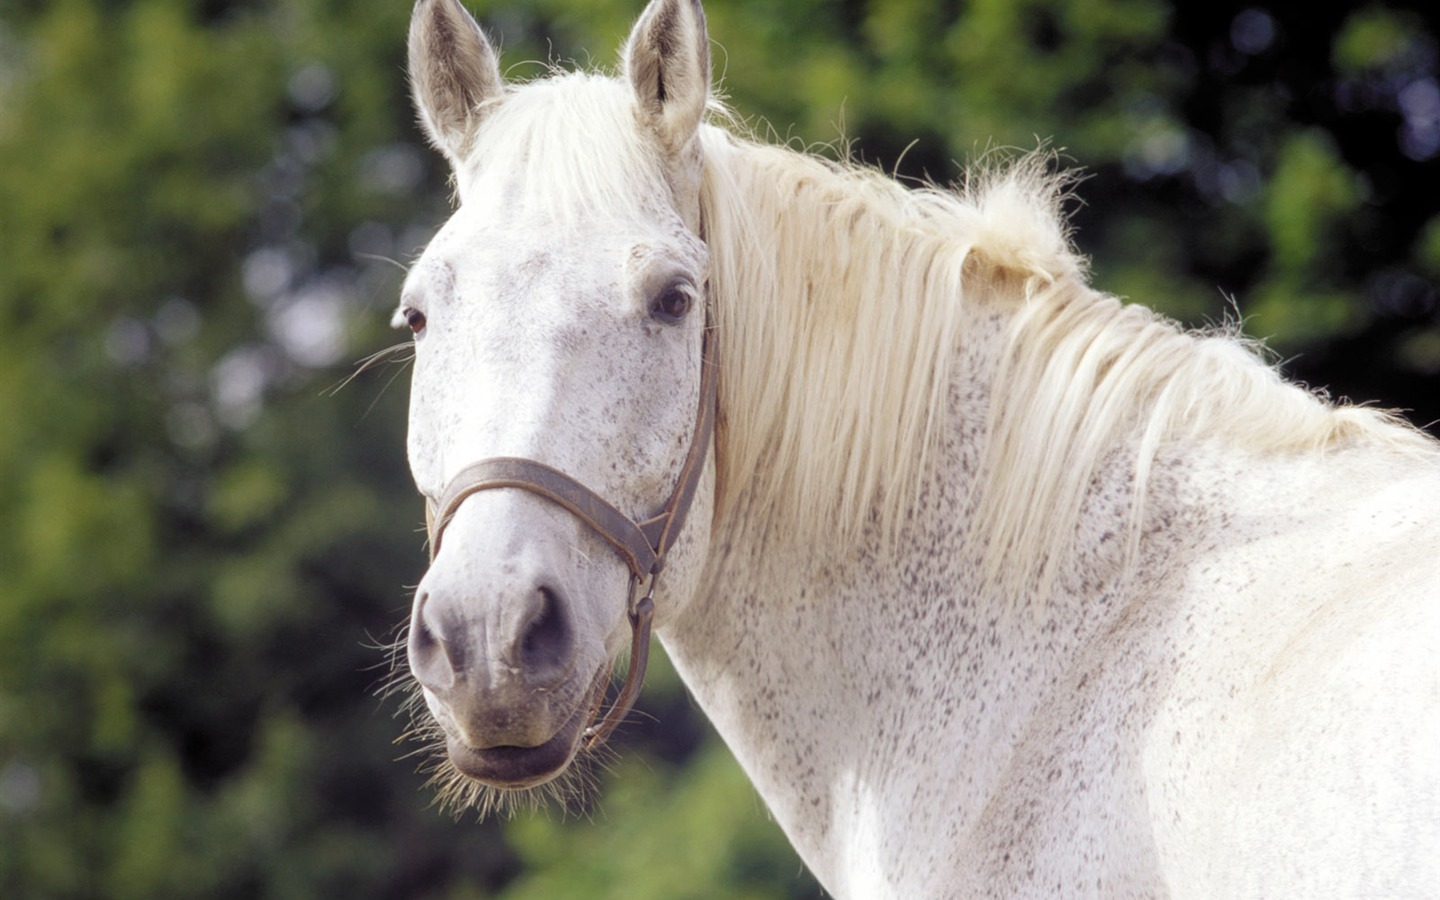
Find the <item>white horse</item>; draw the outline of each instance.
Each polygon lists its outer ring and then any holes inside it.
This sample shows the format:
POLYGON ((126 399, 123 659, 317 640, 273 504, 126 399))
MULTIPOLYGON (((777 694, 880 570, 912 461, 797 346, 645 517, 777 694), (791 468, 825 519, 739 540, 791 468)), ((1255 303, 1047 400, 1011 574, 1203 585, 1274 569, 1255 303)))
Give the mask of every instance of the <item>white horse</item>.
POLYGON ((1282 380, 1233 334, 1192 334, 1089 287, 1057 210, 1063 187, 1036 161, 971 175, 961 191, 905 190, 879 174, 736 137, 716 126, 703 13, 695 0, 652 0, 628 41, 621 78, 561 73, 522 87, 505 83, 490 44, 456 0, 418 0, 410 34, 410 72, 423 126, 452 165, 459 207, 408 275, 396 318, 416 334, 408 458, 432 514, 432 562, 415 595, 407 652, 459 801, 486 806, 553 780, 599 743, 627 703, 595 722, 613 658, 632 642, 643 653, 649 623, 809 867, 836 897, 1434 897, 1440 887, 1440 445, 1382 412, 1333 405, 1282 380))

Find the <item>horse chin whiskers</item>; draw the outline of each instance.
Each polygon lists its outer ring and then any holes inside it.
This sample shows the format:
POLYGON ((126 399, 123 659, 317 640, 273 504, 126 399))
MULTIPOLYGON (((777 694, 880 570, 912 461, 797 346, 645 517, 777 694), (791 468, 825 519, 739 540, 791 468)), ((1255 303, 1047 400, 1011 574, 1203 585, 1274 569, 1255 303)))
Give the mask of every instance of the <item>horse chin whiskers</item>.
POLYGON ((473 808, 479 818, 495 815, 507 818, 521 812, 534 812, 546 806, 558 806, 564 814, 588 817, 599 792, 598 772, 606 770, 619 755, 604 742, 593 746, 584 741, 566 767, 550 781, 525 789, 503 789, 477 781, 456 768, 446 748, 446 734, 429 710, 421 688, 408 671, 405 654, 408 627, 401 629, 396 640, 386 648, 390 670, 375 691, 383 698, 399 697, 399 708, 395 715, 408 717, 408 725, 395 740, 395 744, 411 746, 400 759, 418 758, 417 772, 429 776, 424 787, 434 791, 434 804, 457 819, 473 808))
POLYGON ((447 753, 442 729, 431 719, 411 729, 403 739, 424 743, 412 753, 423 760, 416 770, 429 776, 424 787, 434 791, 433 804, 458 819, 472 808, 480 819, 493 815, 507 818, 522 812, 534 812, 549 806, 557 806, 566 815, 587 816, 600 790, 595 768, 603 768, 614 753, 606 748, 581 749, 560 774, 545 783, 524 789, 501 788, 478 781, 459 771, 447 753))
POLYGON ((431 741, 425 750, 428 758, 419 771, 431 775, 426 785, 435 791, 434 803, 457 819, 472 808, 480 819, 493 815, 507 818, 521 812, 534 812, 551 805, 558 806, 563 813, 588 817, 594 801, 599 796, 599 784, 595 769, 605 767, 608 761, 600 757, 614 754, 598 748, 580 751, 565 769, 550 781, 526 789, 503 789, 474 780, 457 769, 445 751, 443 739, 431 741))

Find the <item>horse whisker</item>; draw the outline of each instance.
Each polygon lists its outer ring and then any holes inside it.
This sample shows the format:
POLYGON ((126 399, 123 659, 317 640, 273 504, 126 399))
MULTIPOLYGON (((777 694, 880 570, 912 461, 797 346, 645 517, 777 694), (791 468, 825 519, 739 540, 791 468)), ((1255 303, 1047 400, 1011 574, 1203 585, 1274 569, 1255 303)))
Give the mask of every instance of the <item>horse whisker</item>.
MULTIPOLYGON (((334 396, 365 372, 383 362, 391 362, 403 365, 413 360, 413 342, 406 341, 385 348, 359 360, 355 371, 338 383, 322 392, 326 396, 334 396), (392 359, 392 357, 399 357, 406 349, 412 352, 408 358, 398 359, 392 359)), ((386 382, 387 389, 391 382, 386 382)))

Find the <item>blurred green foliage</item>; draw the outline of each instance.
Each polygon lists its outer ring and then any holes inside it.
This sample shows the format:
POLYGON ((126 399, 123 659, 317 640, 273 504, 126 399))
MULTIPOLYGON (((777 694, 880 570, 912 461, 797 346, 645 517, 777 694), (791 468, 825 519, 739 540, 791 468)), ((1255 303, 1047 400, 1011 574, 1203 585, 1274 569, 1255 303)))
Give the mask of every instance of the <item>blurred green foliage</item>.
MULTIPOLYGON (((818 893, 737 769, 661 662, 643 701, 652 721, 629 729, 596 806, 569 820, 554 812, 502 822, 453 821, 429 808, 390 703, 371 696, 423 565, 419 507, 404 468, 404 367, 380 365, 336 393, 352 362, 397 340, 384 327, 404 266, 448 213, 446 175, 413 128, 402 71, 408 3, 385 0, 0 0, 0 895, 6 898, 355 897, 802 897, 818 893)), ((1434 14, 1419 0, 1332 10, 1131 0, 713 0, 708 6, 716 65, 733 105, 765 134, 840 147, 905 178, 948 180, 988 148, 1051 143, 1087 171, 1073 215, 1099 285, 1197 323, 1239 313, 1288 356, 1294 374, 1352 397, 1410 408, 1421 423, 1440 419, 1440 94, 1434 14)), ((472 7, 503 44, 511 77, 539 76, 550 59, 610 66, 641 0, 491 0, 472 7)))

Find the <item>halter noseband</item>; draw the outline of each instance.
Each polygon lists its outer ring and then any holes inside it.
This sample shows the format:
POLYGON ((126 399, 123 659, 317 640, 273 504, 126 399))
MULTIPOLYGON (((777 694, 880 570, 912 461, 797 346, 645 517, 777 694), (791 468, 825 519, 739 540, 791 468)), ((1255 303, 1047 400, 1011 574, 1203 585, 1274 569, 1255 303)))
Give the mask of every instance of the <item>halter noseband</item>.
MULTIPOLYGON (((632 646, 626 682, 608 713, 584 730, 587 748, 604 741, 631 708, 643 685, 653 613, 653 593, 667 555, 681 531, 699 483, 713 435, 717 392, 711 333, 712 327, 707 303, 702 349, 700 400, 691 444, 674 490, 658 514, 637 523, 594 492, 561 471, 532 460, 513 457, 489 457, 463 468, 446 487, 439 501, 426 505, 431 564, 437 555, 445 529, 464 500, 483 489, 518 488, 542 496, 563 507, 610 544, 631 571, 628 613, 632 628, 632 646), (637 601, 642 584, 647 588, 637 601)), ((603 692, 592 715, 598 713, 603 692)))

